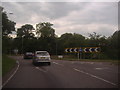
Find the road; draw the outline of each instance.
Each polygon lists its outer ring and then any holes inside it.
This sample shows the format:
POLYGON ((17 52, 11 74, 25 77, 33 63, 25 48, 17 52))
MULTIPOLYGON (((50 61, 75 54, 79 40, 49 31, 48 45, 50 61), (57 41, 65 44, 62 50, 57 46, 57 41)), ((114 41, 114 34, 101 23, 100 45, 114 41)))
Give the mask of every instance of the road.
POLYGON ((66 61, 56 60, 52 60, 51 66, 45 66, 47 65, 40 66, 36 66, 32 65, 32 60, 25 60, 20 56, 18 56, 13 58, 17 58, 15 59, 19 61, 19 67, 17 71, 16 71, 14 75, 10 75, 13 77, 7 81, 4 85, 3 88, 118 88, 118 75, 120 75, 120 74, 118 71, 118 67, 114 65, 109 65, 111 64, 103 62, 92 62, 74 61, 66 61))

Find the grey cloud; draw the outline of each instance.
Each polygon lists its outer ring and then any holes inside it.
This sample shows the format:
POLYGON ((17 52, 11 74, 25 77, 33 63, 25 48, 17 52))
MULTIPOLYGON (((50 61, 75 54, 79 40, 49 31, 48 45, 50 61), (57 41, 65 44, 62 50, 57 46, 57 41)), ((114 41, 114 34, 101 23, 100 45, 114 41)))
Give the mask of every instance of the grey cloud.
POLYGON ((21 2, 17 3, 13 2, 11 3, 3 3, 3 4, 6 8, 11 10, 16 15, 18 16, 15 18, 19 19, 20 22, 28 21, 31 17, 32 15, 37 14, 39 16, 43 16, 47 17, 51 19, 55 19, 67 16, 73 11, 74 11, 78 12, 78 16, 81 12, 82 16, 74 17, 74 16, 70 18, 71 20, 72 21, 76 23, 83 24, 94 22, 99 23, 112 23, 112 24, 116 22, 115 20, 116 20, 118 14, 116 13, 117 11, 116 7, 114 6, 118 3, 104 3, 106 2, 102 3, 94 3, 94 5, 90 7, 91 3, 83 2, 85 3, 78 2, 80 3, 64 2, 56 2, 50 3, 46 2, 48 3, 28 2, 21 2), (93 10, 90 10, 83 13, 80 11, 86 10, 86 8, 93 8, 93 10), (102 4, 104 8, 98 8, 94 7, 95 4, 96 5, 103 7, 102 6, 102 4))
POLYGON ((49 8, 49 14, 47 10, 46 15, 48 15, 48 18, 49 16, 53 19, 64 17, 70 14, 71 12, 72 11, 81 9, 85 8, 83 7, 85 6, 89 3, 78 3, 66 2, 68 3, 62 2, 56 2, 52 3, 48 3, 51 4, 51 7, 47 7, 49 8))
POLYGON ((48 17, 52 19, 54 19, 66 16, 67 15, 72 11, 74 10, 78 10, 83 8, 88 4, 90 3, 80 3, 64 2, 44 2, 46 3, 40 2, 16 2, 18 3, 14 2, 10 2, 12 3, 5 2, 4 4, 3 2, 3 6, 4 6, 9 9, 11 9, 11 11, 16 12, 19 14, 17 15, 21 14, 19 15, 23 14, 23 15, 28 13, 30 14, 35 13, 39 15, 40 14, 41 14, 48 17), (45 8, 47 9, 44 9, 45 8))
POLYGON ((117 8, 117 3, 112 3, 114 2, 110 3, 94 3, 94 5, 90 5, 90 3, 87 8, 92 8, 90 9, 84 9, 84 12, 83 13, 77 10, 75 11, 79 13, 77 14, 81 16, 78 16, 77 18, 73 16, 73 18, 71 18, 71 21, 75 24, 87 24, 96 23, 100 23, 105 24, 103 23, 107 24, 105 23, 110 24, 115 24, 116 26, 118 17, 117 11, 118 13, 117 8), (98 6, 98 8, 94 7, 97 6, 98 6), (101 8, 102 7, 104 8, 101 8))
MULTIPOLYGON (((42 22, 42 20, 46 20, 47 22, 47 18, 51 20, 52 23, 53 21, 56 29, 62 27, 68 27, 73 25, 73 29, 69 30, 72 32, 83 33, 85 34, 85 32, 87 33, 88 31, 82 31, 85 30, 81 28, 81 30, 76 28, 75 26, 77 25, 81 25, 85 26, 87 24, 98 24, 96 25, 102 24, 106 24, 113 25, 117 26, 117 21, 118 17, 117 10, 117 2, 110 2, 104 3, 106 2, 101 3, 95 2, 97 3, 87 2, 3 2, 2 4, 6 11, 15 13, 12 15, 14 16, 9 16, 15 21, 19 24, 26 23, 36 24, 37 23, 42 22), (59 22, 64 24, 60 25, 62 24, 59 25, 59 22), (54 22, 55 20, 56 22, 56 23, 54 22)), ((107 35, 113 32, 114 31, 113 28, 105 27, 106 28, 99 28, 99 30, 95 30, 102 33, 103 31, 103 34, 107 35)), ((62 31, 67 32, 67 30, 63 29, 62 31)), ((60 31, 56 31, 59 33, 62 32, 60 31)))

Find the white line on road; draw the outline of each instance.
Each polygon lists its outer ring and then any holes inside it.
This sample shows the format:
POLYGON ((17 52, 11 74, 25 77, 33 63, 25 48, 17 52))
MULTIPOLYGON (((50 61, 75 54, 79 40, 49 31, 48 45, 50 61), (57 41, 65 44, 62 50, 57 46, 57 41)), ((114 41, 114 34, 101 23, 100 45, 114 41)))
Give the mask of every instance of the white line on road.
POLYGON ((48 72, 38 67, 34 67, 37 69, 43 72, 48 72))
POLYGON ((104 68, 94 68, 97 70, 102 70, 104 68))
POLYGON ((80 70, 75 68, 73 68, 74 70, 88 75, 92 77, 96 78, 103 81, 116 86, 116 84, 104 79, 99 77, 86 72, 80 70))
POLYGON ((94 62, 80 62, 80 64, 94 64, 94 62))
POLYGON ((63 64, 55 63, 57 62, 51 62, 58 65, 63 66, 63 64))
POLYGON ((16 61, 16 62, 18 65, 15 71, 14 72, 8 79, 2 86, 3 87, 8 83, 11 78, 15 75, 18 70, 19 66, 20 66, 19 61, 16 61))

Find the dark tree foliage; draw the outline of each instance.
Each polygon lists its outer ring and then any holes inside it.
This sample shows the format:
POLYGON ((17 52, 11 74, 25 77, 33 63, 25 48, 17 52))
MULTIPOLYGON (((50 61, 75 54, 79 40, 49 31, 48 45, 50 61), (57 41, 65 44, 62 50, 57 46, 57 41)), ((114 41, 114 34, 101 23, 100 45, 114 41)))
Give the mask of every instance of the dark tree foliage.
POLYGON ((107 47, 106 53, 110 58, 115 59, 120 59, 119 54, 118 56, 120 49, 120 42, 119 44, 120 36, 120 30, 119 30, 115 32, 114 32, 112 36, 108 38, 110 39, 108 39, 109 41, 109 45, 107 47))
POLYGON ((30 24, 26 24, 24 25, 23 25, 19 28, 17 30, 17 36, 14 40, 15 44, 14 42, 15 48, 17 48, 19 51, 19 53, 23 53, 27 51, 33 51, 34 49, 34 44, 36 40, 34 36, 33 29, 34 31, 34 27, 30 24))
POLYGON ((21 28, 18 28, 17 31, 17 37, 21 38, 24 37, 28 39, 35 37, 34 36, 33 32, 31 31, 35 29, 34 28, 33 26, 29 24, 24 24, 26 25, 21 26, 21 28))
POLYGON ((15 31, 15 24, 17 24, 13 21, 9 20, 7 15, 6 12, 2 12, 2 34, 3 36, 7 36, 7 35, 12 33, 12 31, 15 31))
POLYGON ((36 24, 36 31, 37 29, 36 34, 40 37, 46 38, 49 37, 54 37, 55 35, 55 30, 51 27, 54 25, 48 22, 42 22, 44 23, 40 23, 36 24))
POLYGON ((58 46, 57 44, 58 49, 58 53, 59 53, 63 54, 64 52, 65 47, 66 48, 68 48, 72 47, 70 48, 74 47, 72 48, 77 47, 81 47, 85 46, 85 37, 80 34, 73 33, 75 34, 70 33, 66 33, 62 35, 61 36, 58 40, 57 42, 58 46))
POLYGON ((13 41, 12 38, 8 37, 10 36, 8 35, 12 33, 12 31, 15 31, 15 25, 16 23, 15 22, 8 19, 7 13, 2 11, 2 52, 5 53, 11 53, 13 45, 12 44, 13 41))
MULTIPOLYGON (((35 28, 30 24, 26 24, 17 29, 17 37, 15 38, 10 38, 9 36, 10 32, 15 30, 14 28, 15 23, 14 22, 9 20, 6 13, 3 13, 3 49, 4 53, 12 53, 12 51, 16 48, 18 49, 20 54, 27 52, 25 51, 29 51, 33 52, 37 50, 44 50, 48 51, 51 55, 60 55, 67 54, 64 52, 65 48, 85 47, 100 47, 101 49, 101 53, 99 53, 100 58, 98 59, 120 59, 118 54, 120 49, 120 43, 118 42, 120 39, 120 30, 117 31, 113 33, 113 35, 109 37, 107 37, 100 35, 95 32, 91 33, 88 38, 80 34, 74 33, 65 33, 58 37, 55 34, 55 29, 53 28, 53 24, 52 24, 49 22, 45 22, 36 24, 36 30, 33 29, 35 28), (33 30, 35 31, 37 36, 35 36, 34 32, 33 34, 33 30)), ((82 56, 82 58, 87 58, 85 59, 93 58, 97 59, 98 54, 94 53, 83 53, 82 56)), ((74 55, 76 55, 75 53, 74 55)))

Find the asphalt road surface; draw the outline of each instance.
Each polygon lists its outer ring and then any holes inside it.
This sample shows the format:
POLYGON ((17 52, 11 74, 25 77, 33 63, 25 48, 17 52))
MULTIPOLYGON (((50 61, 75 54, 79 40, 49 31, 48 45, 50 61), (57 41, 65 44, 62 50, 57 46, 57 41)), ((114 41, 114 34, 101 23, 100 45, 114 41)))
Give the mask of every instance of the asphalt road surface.
POLYGON ((118 71, 118 66, 114 65, 110 65, 109 63, 103 62, 92 62, 74 61, 66 61, 56 60, 52 60, 51 66, 41 65, 43 66, 35 66, 32 64, 32 60, 25 60, 20 56, 16 56, 18 57, 12 57, 19 61, 19 66, 13 76, 11 73, 11 78, 3 83, 3 88, 118 88, 118 75, 120 75, 120 74, 118 71))

